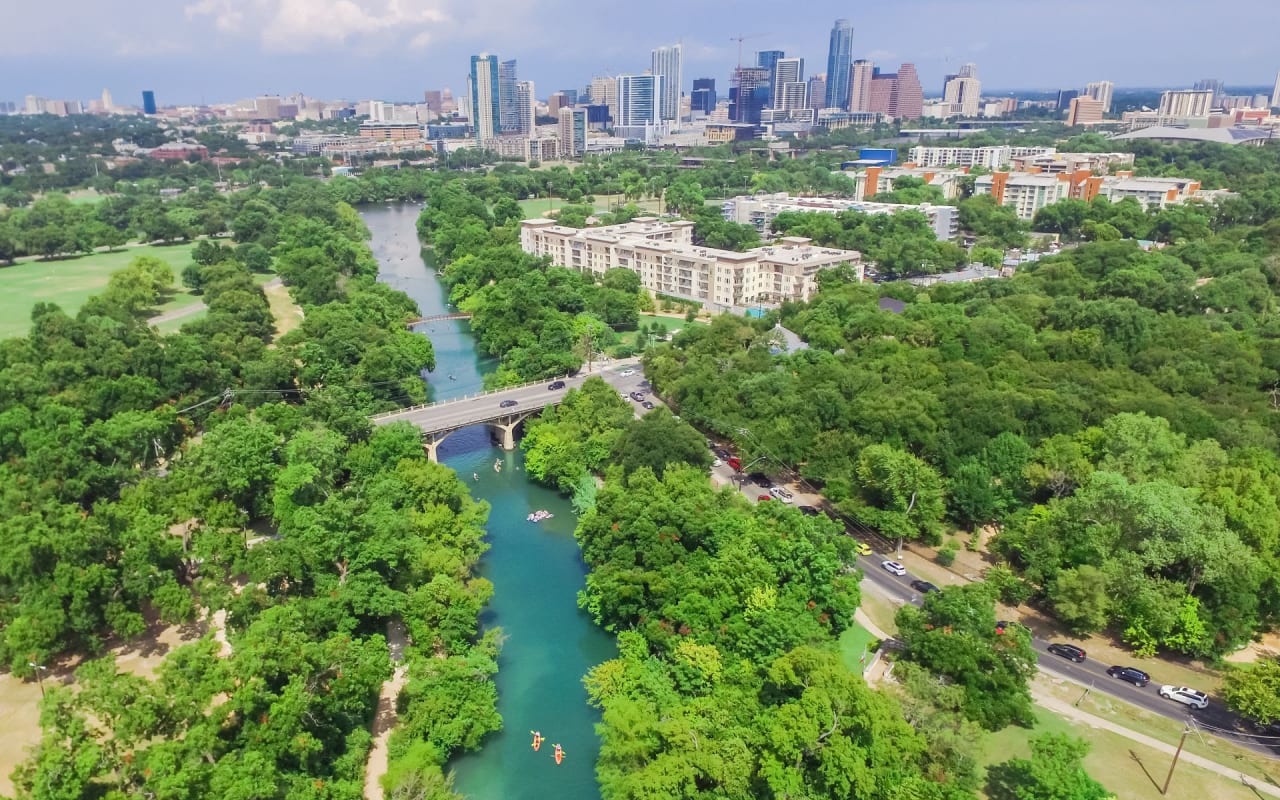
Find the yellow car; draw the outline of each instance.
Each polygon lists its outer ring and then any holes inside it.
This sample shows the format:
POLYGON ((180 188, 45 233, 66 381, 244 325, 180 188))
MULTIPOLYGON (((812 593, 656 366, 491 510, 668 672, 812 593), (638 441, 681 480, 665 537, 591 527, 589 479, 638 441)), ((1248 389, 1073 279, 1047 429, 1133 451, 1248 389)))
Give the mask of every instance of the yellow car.
POLYGON ((873 552, 869 545, 864 542, 858 542, 855 547, 857 554, 864 556, 869 556, 873 552))

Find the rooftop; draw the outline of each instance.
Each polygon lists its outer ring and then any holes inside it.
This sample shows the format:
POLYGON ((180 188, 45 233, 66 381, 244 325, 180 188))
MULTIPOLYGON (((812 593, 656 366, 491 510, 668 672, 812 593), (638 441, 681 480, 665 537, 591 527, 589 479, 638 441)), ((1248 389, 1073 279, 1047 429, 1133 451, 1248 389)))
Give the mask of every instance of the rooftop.
POLYGON ((1217 128, 1188 128, 1168 126, 1153 126, 1114 136, 1113 140, 1149 140, 1214 142, 1224 144, 1258 143, 1273 139, 1275 131, 1252 128, 1239 127, 1217 128))

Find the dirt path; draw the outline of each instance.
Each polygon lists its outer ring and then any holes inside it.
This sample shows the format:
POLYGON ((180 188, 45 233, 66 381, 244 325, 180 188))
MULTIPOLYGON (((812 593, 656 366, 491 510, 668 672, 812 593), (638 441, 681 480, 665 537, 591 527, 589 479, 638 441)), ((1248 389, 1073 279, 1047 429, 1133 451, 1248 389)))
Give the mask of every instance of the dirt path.
MULTIPOLYGON (((1032 685, 1032 696, 1035 703, 1061 717, 1073 720, 1097 729, 1106 730, 1163 753, 1171 755, 1177 750, 1174 746, 1083 711, 1064 701, 1046 694, 1032 685)), ((1234 781, 1238 781, 1256 793, 1261 793, 1280 798, 1280 787, 1248 777, 1236 770, 1184 750, 1180 757, 1180 761, 1185 761, 1234 781)))
MULTIPOLYGON (((205 302, 201 301, 187 306, 158 314, 148 319, 148 324, 154 326, 195 315, 207 309, 205 302)), ((282 280, 279 276, 261 285, 264 292, 282 285, 282 280)))
POLYGON ((407 680, 407 666, 403 664, 403 651, 407 641, 405 629, 402 623, 394 621, 388 624, 387 639, 392 661, 396 666, 392 677, 384 683, 381 690, 375 719, 372 727, 373 743, 367 760, 364 793, 365 800, 382 800, 384 794, 380 781, 388 767, 388 742, 396 722, 396 701, 407 680))

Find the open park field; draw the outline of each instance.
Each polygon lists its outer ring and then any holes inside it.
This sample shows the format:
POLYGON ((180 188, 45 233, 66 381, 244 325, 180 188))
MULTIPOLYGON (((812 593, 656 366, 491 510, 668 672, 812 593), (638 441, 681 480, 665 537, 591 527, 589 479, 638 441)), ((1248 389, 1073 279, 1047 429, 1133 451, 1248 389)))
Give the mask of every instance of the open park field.
POLYGON ((192 244, 163 246, 150 245, 124 248, 109 252, 99 252, 75 258, 49 261, 24 260, 12 266, 0 268, 0 338, 22 335, 28 331, 31 308, 38 302, 54 302, 69 314, 74 314, 88 298, 101 292, 106 285, 111 273, 124 267, 139 256, 155 257, 169 264, 175 275, 175 290, 158 311, 175 309, 198 302, 199 298, 189 293, 177 283, 177 278, 183 268, 190 263, 192 244))
MULTIPOLYGON (((620 194, 614 195, 594 195, 594 206, 597 211, 607 212, 614 208, 631 203, 636 205, 647 212, 657 213, 659 209, 659 202, 658 198, 649 197, 639 200, 628 201, 620 194)), ((555 197, 549 198, 540 197, 519 201, 522 209, 528 218, 543 217, 548 211, 561 208, 570 203, 566 199, 555 197)))

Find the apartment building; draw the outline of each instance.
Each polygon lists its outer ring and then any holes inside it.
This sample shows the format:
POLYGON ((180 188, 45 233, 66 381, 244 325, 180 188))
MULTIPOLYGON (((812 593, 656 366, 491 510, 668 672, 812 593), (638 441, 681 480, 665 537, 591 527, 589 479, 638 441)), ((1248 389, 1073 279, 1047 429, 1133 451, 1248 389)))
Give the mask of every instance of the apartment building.
POLYGON ((942 167, 953 166, 967 168, 978 166, 993 170, 999 169, 1009 164, 1014 157, 1018 157, 1057 152, 1054 147, 1015 147, 1005 146, 968 147, 931 147, 917 146, 910 149, 907 161, 919 167, 942 167))
POLYGON ((686 221, 664 222, 652 217, 640 217, 628 223, 596 228, 578 229, 558 225, 551 219, 530 219, 522 222, 521 249, 535 256, 549 256, 555 265, 601 275, 610 268, 625 268, 637 273, 648 291, 694 300, 714 309, 810 299, 817 291, 816 275, 823 269, 843 264, 855 265, 861 278, 860 252, 814 246, 804 237, 786 237, 770 245, 740 253, 694 245, 692 238, 694 222, 686 221))
POLYGON ((1072 197, 1073 185, 1068 175, 1054 175, 996 172, 990 175, 979 176, 974 183, 974 195, 992 195, 1000 205, 1012 207, 1020 219, 1029 220, 1043 207, 1072 197))
POLYGON ((1133 153, 1050 153, 1012 157, 1009 162, 1012 171, 1051 174, 1075 173, 1082 170, 1106 175, 1114 168, 1132 168, 1134 161, 1133 153))
POLYGON ((360 124, 358 135, 378 140, 410 140, 422 138, 422 127, 416 122, 367 121, 360 124))
POLYGON ((792 197, 786 193, 740 196, 726 200, 721 207, 725 220, 754 226, 761 234, 768 234, 770 226, 778 214, 789 212, 836 214, 845 211, 854 211, 871 215, 900 213, 910 211, 920 212, 927 218, 936 238, 942 241, 953 240, 958 234, 958 208, 949 205, 875 203, 856 199, 821 197, 792 197))
POLYGON ((878 194, 893 191, 895 182, 901 178, 908 177, 921 180, 927 185, 936 187, 941 191, 944 200, 957 200, 961 194, 961 181, 968 173, 968 169, 945 169, 907 166, 901 167, 886 167, 872 166, 856 172, 836 172, 850 178, 854 184, 854 196, 863 200, 869 200, 878 194))
POLYGON ((1070 198, 1090 201, 1101 196, 1114 203, 1130 197, 1147 209, 1161 209, 1191 201, 1215 201, 1233 195, 1227 190, 1202 190, 1199 182, 1188 178, 1134 177, 1132 171, 1119 171, 1115 175, 1101 176, 1082 170, 1074 173, 1048 174, 1034 174, 998 172, 975 179, 974 194, 991 194, 1001 205, 1013 207, 1021 219, 1029 220, 1043 207, 1070 198))

